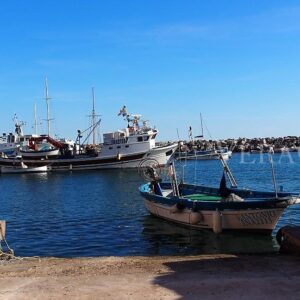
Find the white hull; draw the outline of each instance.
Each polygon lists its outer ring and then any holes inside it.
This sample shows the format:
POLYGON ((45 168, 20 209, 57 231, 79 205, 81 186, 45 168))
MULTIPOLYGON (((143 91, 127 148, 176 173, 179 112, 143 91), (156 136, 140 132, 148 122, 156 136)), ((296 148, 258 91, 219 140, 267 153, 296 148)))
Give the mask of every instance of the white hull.
MULTIPOLYGON (((100 153, 99 156, 85 156, 83 157, 79 156, 72 158, 68 158, 54 159, 50 158, 46 159, 22 159, 23 163, 30 167, 31 170, 47 165, 47 171, 65 171, 111 169, 134 168, 138 168, 140 163, 146 158, 156 159, 159 165, 165 165, 172 157, 177 147, 177 144, 173 144, 161 147, 155 147, 148 151, 144 152, 110 156, 102 156, 100 153)), ((16 161, 15 159, 4 158, 0 158, 1 171, 7 173, 8 170, 15 171, 20 173, 22 168, 20 165, 21 160, 16 161), (19 165, 15 166, 17 162, 19 165)), ((26 170, 22 171, 26 173, 26 170)))
POLYGON ((170 221, 195 228, 204 229, 210 229, 216 232, 220 232, 223 230, 242 230, 265 231, 265 232, 272 231, 275 227, 285 208, 235 210, 213 211, 205 210, 198 212, 194 212, 190 209, 176 210, 176 208, 147 200, 144 200, 145 205, 151 214, 170 221))
POLYGON ((6 174, 26 173, 36 173, 47 172, 47 166, 44 166, 40 167, 28 168, 24 167, 1 167, 1 173, 6 174))
POLYGON ((75 159, 59 160, 53 160, 53 162, 65 162, 68 164, 60 165, 49 165, 48 167, 49 171, 84 170, 110 169, 117 169, 138 168, 140 164, 145 158, 149 158, 154 159, 161 165, 166 165, 171 158, 177 147, 177 144, 173 144, 167 146, 154 148, 145 153, 134 153, 130 155, 126 156, 121 155, 117 160, 115 156, 107 157, 101 157, 101 153, 99 157, 89 158, 75 159), (114 159, 114 162, 101 162, 105 159, 114 159), (125 159, 132 156, 139 156, 139 158, 126 160, 125 159), (171 155, 166 156, 166 152, 172 151, 171 155), (81 165, 76 163, 81 162, 81 165))

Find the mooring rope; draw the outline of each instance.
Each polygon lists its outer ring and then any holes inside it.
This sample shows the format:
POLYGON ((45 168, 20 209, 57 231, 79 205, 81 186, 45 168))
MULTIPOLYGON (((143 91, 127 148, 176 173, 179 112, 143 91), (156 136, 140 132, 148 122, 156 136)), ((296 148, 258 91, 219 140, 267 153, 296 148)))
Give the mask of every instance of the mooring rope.
MULTIPOLYGON (((2 239, 5 244, 5 245, 7 249, 7 251, 4 251, 3 247, 2 246, 2 241, 0 241, 0 260, 9 260, 15 258, 16 258, 14 254, 14 250, 11 248, 9 246, 7 242, 7 241, 3 235, 2 238, 2 239)), ((1 229, 0 229, 1 232, 3 230, 1 229)))
POLYGON ((17 259, 17 258, 14 254, 14 250, 9 246, 7 241, 3 232, 2 226, 0 226, 0 260, 6 260, 17 259), (7 249, 5 252, 2 246, 2 241, 3 241, 7 249))

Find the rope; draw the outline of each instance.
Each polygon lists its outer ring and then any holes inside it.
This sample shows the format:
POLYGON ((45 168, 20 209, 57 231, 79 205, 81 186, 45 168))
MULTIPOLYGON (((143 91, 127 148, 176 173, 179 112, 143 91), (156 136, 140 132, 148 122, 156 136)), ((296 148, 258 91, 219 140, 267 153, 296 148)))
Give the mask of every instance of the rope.
MULTIPOLYGON (((2 245, 1 241, 0 244, 0 260, 10 260, 14 258, 16 258, 14 254, 14 253, 13 249, 10 248, 5 238, 5 237, 2 236, 2 238, 4 242, 7 249, 7 251, 4 251, 2 245)), ((0 228, 1 233, 2 235, 2 228, 0 228)))
POLYGON ((0 224, 0 237, 3 240, 0 239, 0 260, 10 260, 14 258, 15 258, 14 252, 13 249, 10 248, 4 235, 3 232, 2 226, 0 224), (2 245, 2 240, 3 241, 7 249, 7 251, 4 251, 2 245))
POLYGON ((40 258, 39 256, 25 257, 21 257, 15 256, 14 251, 8 244, 7 240, 6 239, 3 234, 2 228, 0 225, 0 237, 2 237, 2 240, 0 238, 0 261, 3 260, 9 261, 10 260, 19 260, 37 258, 41 259, 40 258), (5 246, 7 249, 5 252, 2 246, 2 241, 4 242, 5 246))

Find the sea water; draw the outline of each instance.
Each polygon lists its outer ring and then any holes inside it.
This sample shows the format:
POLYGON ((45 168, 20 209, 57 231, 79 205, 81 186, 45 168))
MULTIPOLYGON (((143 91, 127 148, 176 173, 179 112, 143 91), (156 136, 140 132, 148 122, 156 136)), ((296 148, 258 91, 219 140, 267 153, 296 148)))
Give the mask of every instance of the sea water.
MULTIPOLYGON (((209 231, 191 229, 151 216, 144 207, 143 200, 137 188, 144 182, 136 170, 103 170, 97 171, 0 175, 1 201, 0 219, 7 220, 6 240, 19 256, 56 256, 61 257, 147 255, 177 255, 219 253, 261 253, 272 252, 278 249, 274 236, 279 227, 290 224, 300 225, 300 205, 295 205, 287 209, 278 224, 272 236, 267 236, 256 234, 228 232, 217 235, 209 231)), ((272 171, 267 154, 235 154, 228 162, 239 186, 260 190, 273 190, 272 171)), ((177 162, 178 178, 188 182, 218 186, 223 172, 220 162, 216 160, 202 161, 193 160, 177 162)), ((286 191, 300 192, 300 158, 297 152, 273 155, 277 187, 286 191)))

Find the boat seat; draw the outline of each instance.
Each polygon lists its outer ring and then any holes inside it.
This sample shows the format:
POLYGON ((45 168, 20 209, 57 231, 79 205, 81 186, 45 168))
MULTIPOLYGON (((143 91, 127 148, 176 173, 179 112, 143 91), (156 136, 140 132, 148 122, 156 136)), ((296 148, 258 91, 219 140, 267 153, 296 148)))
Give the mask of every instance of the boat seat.
POLYGON ((204 194, 191 194, 189 195, 184 195, 183 198, 188 199, 195 201, 220 201, 224 198, 220 196, 216 196, 204 194))

